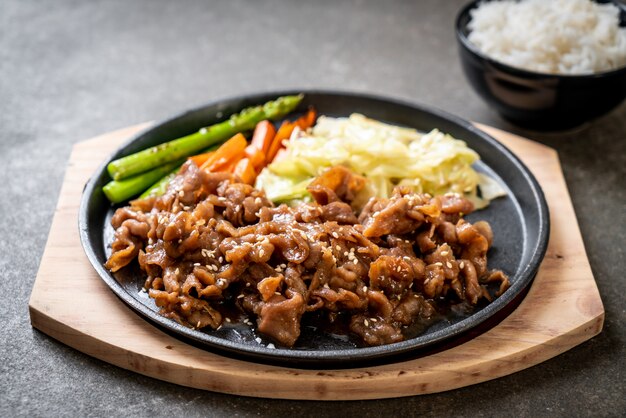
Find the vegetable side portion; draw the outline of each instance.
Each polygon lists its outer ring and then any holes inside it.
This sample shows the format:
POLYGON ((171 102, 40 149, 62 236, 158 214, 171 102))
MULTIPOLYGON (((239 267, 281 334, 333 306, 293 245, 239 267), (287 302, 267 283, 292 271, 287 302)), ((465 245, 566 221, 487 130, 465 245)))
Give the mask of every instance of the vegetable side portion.
POLYGON ((113 181, 102 188, 106 195, 112 203, 119 203, 141 193, 152 186, 157 181, 184 162, 184 158, 202 152, 210 152, 212 148, 239 133, 251 130, 261 121, 281 119, 294 110, 302 100, 303 95, 284 96, 260 106, 251 107, 231 116, 228 120, 201 129, 197 132, 138 152, 113 161, 107 166, 107 170, 113 181))
POLYGON ((276 158, 257 178, 256 187, 264 190, 271 201, 288 203, 292 201, 311 200, 306 186, 316 177, 332 166, 343 165, 369 180, 366 199, 370 197, 390 197, 394 188, 400 186, 417 193, 427 193, 434 196, 449 193, 457 193, 471 200, 478 209, 486 206, 491 199, 503 195, 504 191, 496 181, 480 174, 472 166, 480 157, 463 141, 435 129, 425 134, 414 129, 386 124, 359 114, 353 114, 346 118, 336 118, 321 116, 311 131, 304 133, 288 143, 280 158, 276 158), (477 195, 480 186, 481 196, 477 195))

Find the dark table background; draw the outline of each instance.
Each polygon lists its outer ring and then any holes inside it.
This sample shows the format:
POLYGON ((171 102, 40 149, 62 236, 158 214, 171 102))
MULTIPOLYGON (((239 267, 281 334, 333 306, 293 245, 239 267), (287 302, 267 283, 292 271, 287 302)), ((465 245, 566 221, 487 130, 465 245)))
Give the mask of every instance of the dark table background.
POLYGON ((580 129, 564 133, 541 134, 522 131, 502 121, 470 89, 460 70, 452 23, 464 0, 392 1, 106 1, 37 1, 1 0, 0 7, 0 281, 4 297, 0 305, 0 416, 157 416, 173 414, 195 416, 308 416, 331 415, 368 417, 428 415, 433 416, 620 416, 626 413, 625 368, 626 351, 624 253, 626 227, 626 105, 580 129), (334 88, 375 93, 428 104, 470 119, 525 135, 558 149, 592 267, 606 308, 605 328, 599 336, 549 361, 513 375, 471 387, 434 395, 375 401, 327 402, 265 400, 206 392, 165 383, 109 365, 63 345, 30 327, 27 303, 43 251, 72 144, 108 131, 150 120, 159 120, 214 99, 251 92, 287 88, 334 88))

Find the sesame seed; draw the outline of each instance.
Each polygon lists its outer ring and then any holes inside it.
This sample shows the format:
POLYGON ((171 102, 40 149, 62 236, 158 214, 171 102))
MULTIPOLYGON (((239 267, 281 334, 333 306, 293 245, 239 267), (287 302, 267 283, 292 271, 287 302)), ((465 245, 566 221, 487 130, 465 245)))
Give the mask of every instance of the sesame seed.
POLYGON ((221 264, 223 262, 223 258, 221 255, 218 259, 218 260, 221 264))
POLYGON ((407 261, 411 261, 411 258, 407 256, 404 256, 403 259, 407 261))
POLYGON ((441 251, 440 255, 441 254, 443 256, 445 256, 449 254, 449 252, 447 251, 441 251))
POLYGON ((200 324, 201 324, 199 320, 196 325, 196 328, 200 328, 200 324))
POLYGON ((397 266, 396 270, 397 272, 401 272, 401 266, 397 266))
POLYGON ((443 263, 439 262, 434 263, 435 266, 441 266, 439 267, 443 266, 443 263))
POLYGON ((231 323, 231 319, 227 317, 225 319, 226 322, 231 323))
POLYGON ((336 231, 333 231, 331 235, 335 238, 338 239, 339 237, 339 236, 336 231))
POLYGON ((365 326, 369 326, 369 323, 367 319, 364 319, 364 324, 365 326))
POLYGON ((462 270, 465 266, 465 264, 462 260, 459 265, 459 266, 462 270))
POLYGON ((275 293, 275 294, 280 296, 281 294, 281 293, 277 291, 273 293, 275 293))
POLYGON ((263 257, 265 253, 264 249, 260 249, 259 253, 259 257, 263 257))
POLYGON ((336 245, 336 247, 335 247, 337 251, 341 251, 341 246, 340 245, 336 245))
POLYGON ((377 319, 375 318, 370 318, 370 321, 375 322, 377 322, 377 319))
POLYGON ((254 201, 255 203, 255 204, 259 205, 263 202, 262 201, 260 197, 256 197, 254 201))
POLYGON ((260 337, 256 337, 258 338, 255 338, 255 341, 260 344, 262 341, 260 337))
POLYGON ((218 200, 222 202, 225 202, 226 200, 226 198, 224 197, 220 197, 222 196, 218 197, 218 200))
POLYGON ((195 262, 197 263, 192 264, 195 266, 199 266, 202 264, 195 262))
POLYGON ((184 198, 184 192, 185 191, 181 190, 178 192, 178 196, 182 198, 183 196, 184 198))
POLYGON ((452 268, 452 264, 448 261, 447 263, 446 261, 446 266, 451 269, 452 268))
POLYGON ((284 269, 288 267, 287 266, 286 264, 280 264, 280 267, 284 269))
POLYGON ((355 258, 353 261, 353 264, 357 265, 358 263, 358 259, 355 258))
POLYGON ((251 285, 250 281, 249 283, 248 281, 246 284, 246 287, 250 287, 251 285))
POLYGON ((324 288, 329 289, 329 286, 326 282, 323 286, 324 288))
POLYGON ((362 290, 364 293, 367 292, 368 289, 367 286, 363 286, 362 290))
POLYGON ((177 276, 180 272, 179 268, 176 268, 174 273, 175 273, 177 276))
POLYGON ((215 252, 215 250, 202 249, 201 251, 202 255, 208 258, 210 258, 214 256, 215 252))
POLYGON ((237 299, 243 298, 244 296, 244 294, 241 294, 237 296, 237 299))

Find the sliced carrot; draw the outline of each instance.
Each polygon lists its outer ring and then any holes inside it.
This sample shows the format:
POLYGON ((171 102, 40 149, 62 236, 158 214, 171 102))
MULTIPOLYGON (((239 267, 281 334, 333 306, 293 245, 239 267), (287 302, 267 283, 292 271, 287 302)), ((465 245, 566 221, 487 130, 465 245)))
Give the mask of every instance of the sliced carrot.
POLYGON ((284 147, 283 142, 285 140, 289 140, 296 127, 303 131, 311 127, 315 124, 317 117, 317 113, 314 108, 310 107, 305 114, 293 122, 283 122, 276 133, 272 142, 269 150, 266 154, 266 164, 269 164, 274 161, 280 150, 284 147))
POLYGON ((206 170, 213 172, 224 171, 242 158, 243 158, 247 142, 244 136, 240 133, 238 133, 217 149, 212 156, 211 156, 204 162, 200 168, 206 170))
POLYGON ((271 163, 281 147, 283 147, 282 141, 290 138, 291 134, 296 126, 296 123, 286 121, 281 124, 273 140, 269 151, 266 155, 266 162, 267 164, 271 163))
POLYGON ((256 126, 252 137, 251 144, 255 146, 260 150, 267 154, 273 139, 276 133, 276 130, 272 122, 266 120, 259 122, 256 126))
POLYGON ((317 117, 317 111, 311 106, 307 111, 307 113, 296 120, 295 122, 298 127, 304 131, 315 124, 317 117))
POLYGON ((245 155, 243 152, 232 152, 232 153, 216 160, 208 167, 208 171, 213 172, 225 172, 232 171, 234 167, 245 155))
POLYGON ((256 172, 252 163, 249 158, 241 158, 234 168, 233 173, 239 177, 243 182, 249 184, 253 184, 256 178, 256 172))
POLYGON ((194 156, 188 157, 188 160, 192 160, 196 165, 196 166, 201 167, 215 152, 216 151, 212 151, 207 153, 199 154, 194 156))
POLYGON ((246 157, 249 158, 252 164, 256 171, 260 171, 260 169, 264 167, 265 163, 265 152, 259 149, 255 145, 251 144, 246 147, 245 152, 246 157))

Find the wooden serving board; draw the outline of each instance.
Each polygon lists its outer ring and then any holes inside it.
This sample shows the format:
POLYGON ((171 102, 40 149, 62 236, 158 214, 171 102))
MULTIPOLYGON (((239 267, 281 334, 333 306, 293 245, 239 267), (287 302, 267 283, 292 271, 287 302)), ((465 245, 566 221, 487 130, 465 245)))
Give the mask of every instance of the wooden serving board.
POLYGON ((469 341, 446 350, 415 359, 384 365, 351 369, 319 370, 299 369, 259 364, 225 357, 187 344, 157 329, 121 302, 98 276, 84 254, 79 238, 77 222, 78 210, 83 186, 104 158, 125 140, 148 125, 144 124, 117 131, 77 144, 73 149, 48 239, 29 303, 32 326, 58 340, 87 354, 115 365, 152 377, 187 386, 226 393, 269 398, 335 400, 388 398, 445 391, 504 376, 537 364, 566 351, 599 333, 603 326, 604 310, 589 264, 556 151, 540 144, 493 128, 481 127, 506 145, 524 161, 537 178, 544 191, 551 213, 551 234, 546 256, 526 297, 512 313, 495 327, 469 341))

